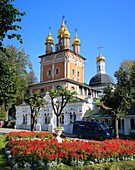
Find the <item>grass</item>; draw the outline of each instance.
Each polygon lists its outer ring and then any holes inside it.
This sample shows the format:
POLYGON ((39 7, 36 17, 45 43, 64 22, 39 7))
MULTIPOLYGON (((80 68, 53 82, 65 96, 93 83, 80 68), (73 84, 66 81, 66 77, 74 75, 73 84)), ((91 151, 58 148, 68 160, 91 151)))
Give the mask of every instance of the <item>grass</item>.
MULTIPOLYGON (((54 168, 54 167, 49 170, 135 170, 135 160, 133 161, 125 161, 115 162, 99 164, 92 165, 82 166, 71 167, 63 165, 59 165, 59 166, 54 168)), ((5 137, 7 136, 0 136, 0 170, 11 170, 11 168, 8 162, 8 159, 5 154, 4 150, 6 143, 5 137)), ((19 168, 18 170, 23 170, 19 168)), ((25 170, 29 170, 27 169, 22 169, 25 170)), ((39 169, 42 170, 46 170, 44 169, 39 169)))

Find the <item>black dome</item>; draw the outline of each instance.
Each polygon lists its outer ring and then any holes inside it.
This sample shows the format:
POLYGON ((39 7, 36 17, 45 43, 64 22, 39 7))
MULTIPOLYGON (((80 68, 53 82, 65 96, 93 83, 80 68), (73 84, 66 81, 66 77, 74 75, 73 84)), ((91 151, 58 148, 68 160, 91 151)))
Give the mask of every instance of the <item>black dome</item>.
POLYGON ((101 85, 114 84, 114 81, 109 75, 105 74, 98 74, 93 77, 91 79, 89 83, 89 86, 94 86, 101 85))

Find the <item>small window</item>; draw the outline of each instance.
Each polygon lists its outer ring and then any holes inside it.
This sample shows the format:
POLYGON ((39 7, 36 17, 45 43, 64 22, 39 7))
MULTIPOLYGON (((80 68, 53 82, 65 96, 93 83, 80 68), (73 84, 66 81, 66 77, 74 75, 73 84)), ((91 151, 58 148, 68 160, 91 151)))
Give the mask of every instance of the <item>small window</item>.
POLYGON ((79 71, 77 71, 77 75, 79 78, 79 71))
POLYGON ((51 70, 49 69, 47 73, 47 74, 50 78, 51 74, 51 70))
POLYGON ((73 68, 72 71, 73 76, 75 72, 73 68))
POLYGON ((59 69, 57 67, 56 69, 56 75, 60 74, 59 73, 59 69))
POLYGON ((76 89, 72 86, 71 89, 74 90, 76 89))
POLYGON ((74 123, 72 122, 76 121, 76 114, 77 113, 73 112, 74 113, 70 112, 70 123, 74 123))
POLYGON ((63 123, 64 123, 64 114, 63 112, 60 118, 60 122, 63 123))
POLYGON ((23 124, 27 124, 27 114, 25 115, 23 115, 23 124))

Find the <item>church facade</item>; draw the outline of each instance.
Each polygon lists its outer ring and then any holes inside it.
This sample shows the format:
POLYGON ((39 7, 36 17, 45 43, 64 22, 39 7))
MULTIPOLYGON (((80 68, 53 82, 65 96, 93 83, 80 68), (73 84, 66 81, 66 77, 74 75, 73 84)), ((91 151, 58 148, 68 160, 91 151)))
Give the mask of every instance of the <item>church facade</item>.
MULTIPOLYGON (((103 93, 103 88, 108 84, 114 84, 113 80, 110 76, 106 74, 105 58, 100 52, 98 57, 96 58, 97 74, 91 78, 89 84, 86 84, 84 81, 85 58, 80 54, 80 50, 81 42, 79 38, 76 29, 74 38, 72 41, 72 50, 70 47, 70 34, 68 30, 63 17, 57 37, 58 41, 55 45, 50 29, 47 37, 45 43, 45 54, 39 56, 40 60, 40 82, 38 83, 29 85, 29 89, 28 93, 32 93, 39 90, 44 97, 47 102, 44 108, 41 109, 38 117, 37 124, 40 124, 42 130, 48 131, 52 131, 56 126, 56 117, 53 111, 51 104, 49 93, 50 89, 56 89, 60 84, 62 85, 72 92, 72 91, 76 91, 78 99, 76 103, 68 103, 65 107, 61 116, 61 126, 63 126, 66 133, 72 133, 72 127, 75 120, 82 120, 86 111, 92 110, 96 108, 96 105, 94 101, 95 98, 102 97, 103 93)), ((24 102, 21 106, 16 106, 16 128, 21 129, 30 129, 31 122, 30 109, 24 102)), ((130 114, 128 118, 127 116, 124 121, 125 121, 124 127, 121 128, 124 129, 124 133, 127 134, 134 126, 132 122, 132 128, 130 128, 131 125, 130 120, 133 116, 131 118, 130 114)), ((106 119, 111 120, 107 117, 103 118, 102 116, 102 122, 106 119)), ((101 118, 98 118, 98 121, 101 121, 101 118)))
MULTIPOLYGON (((61 125, 65 128, 65 132, 72 133, 72 125, 75 120, 82 120, 83 116, 88 109, 93 110, 93 98, 97 97, 97 92, 84 82, 84 63, 86 59, 80 55, 80 49, 81 43, 76 30, 74 38, 72 41, 72 49, 70 49, 70 34, 65 23, 64 18, 63 19, 60 28, 58 31, 58 41, 55 45, 51 32, 49 28, 49 32, 45 42, 45 54, 39 56, 40 60, 40 82, 38 83, 29 85, 29 89, 28 93, 32 93, 39 90, 44 97, 47 102, 44 109, 43 107, 40 111, 40 115, 38 118, 37 123, 41 125, 41 129, 44 130, 53 131, 56 125, 56 117, 53 111, 50 100, 49 91, 52 89, 56 89, 60 84, 62 85, 72 92, 72 91, 76 91, 77 95, 76 94, 77 99, 78 99, 76 103, 71 103, 66 105, 61 116, 61 125), (55 46, 55 51, 54 49, 55 46)), ((16 124, 17 128, 30 129, 30 111, 29 106, 23 105, 16 107, 16 124)))
POLYGON ((70 43, 71 45, 70 38, 70 34, 65 23, 64 19, 63 17, 61 26, 59 30, 58 29, 58 34, 57 39, 58 37, 58 42, 54 45, 54 40, 51 33, 51 31, 49 28, 49 32, 45 42, 45 48, 46 46, 45 54, 39 56, 40 60, 40 83, 30 85, 29 88, 30 88, 30 92, 35 92, 33 91, 39 90, 44 94, 51 89, 55 89, 61 84, 66 87, 67 87, 68 90, 77 92, 77 97, 81 98, 83 100, 87 98, 89 93, 92 93, 93 96, 96 95, 96 91, 92 89, 89 85, 84 82, 84 63, 86 59, 82 56, 80 54, 80 49, 81 43, 79 39, 77 34, 77 30, 76 30, 74 38, 72 41, 72 49, 70 49, 70 43))

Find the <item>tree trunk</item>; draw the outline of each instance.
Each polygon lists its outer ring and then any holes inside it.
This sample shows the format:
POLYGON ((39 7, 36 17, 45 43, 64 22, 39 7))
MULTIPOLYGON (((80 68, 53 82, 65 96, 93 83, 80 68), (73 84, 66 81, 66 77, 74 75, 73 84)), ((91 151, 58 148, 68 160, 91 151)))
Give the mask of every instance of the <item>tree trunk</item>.
POLYGON ((115 119, 115 132, 114 130, 115 133, 114 134, 116 138, 119 138, 119 134, 118 123, 118 116, 116 116, 115 119))
POLYGON ((35 116, 31 115, 31 131, 34 131, 35 120, 35 116))
POLYGON ((60 116, 57 115, 56 117, 57 119, 57 127, 60 127, 60 116))

